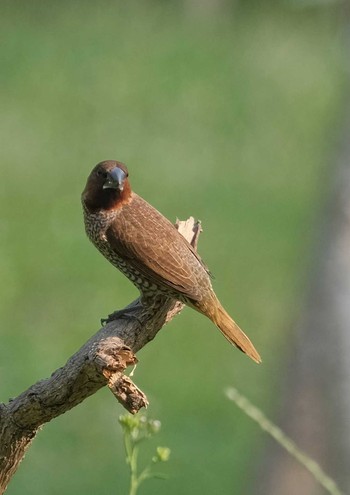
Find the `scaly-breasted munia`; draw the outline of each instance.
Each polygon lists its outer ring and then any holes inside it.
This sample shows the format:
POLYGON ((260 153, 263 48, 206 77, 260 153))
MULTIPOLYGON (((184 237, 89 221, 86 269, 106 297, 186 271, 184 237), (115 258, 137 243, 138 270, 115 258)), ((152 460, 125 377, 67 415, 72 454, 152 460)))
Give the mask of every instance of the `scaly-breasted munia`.
POLYGON ((161 294, 181 301, 209 318, 221 331, 228 340, 255 361, 260 362, 260 356, 249 339, 227 313, 219 301, 212 287, 209 272, 199 256, 193 248, 169 221, 158 211, 131 190, 126 166, 118 161, 108 160, 97 164, 89 176, 82 197, 86 233, 95 246, 110 262, 127 276, 140 291, 145 301, 149 298, 161 294))

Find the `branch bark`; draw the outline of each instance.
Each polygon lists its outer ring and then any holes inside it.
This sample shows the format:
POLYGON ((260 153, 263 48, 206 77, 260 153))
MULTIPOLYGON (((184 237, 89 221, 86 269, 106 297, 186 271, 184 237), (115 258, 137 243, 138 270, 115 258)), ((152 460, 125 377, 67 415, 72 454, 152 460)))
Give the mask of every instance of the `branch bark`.
MULTIPOLYGON (((162 296, 152 301, 147 301, 147 306, 142 305, 140 299, 134 301, 124 309, 109 316, 107 323, 72 356, 63 367, 58 369, 48 378, 39 381, 7 404, 0 404, 0 495, 4 493, 8 484, 18 467, 33 439, 41 426, 74 407, 106 385, 123 407, 133 414, 148 405, 147 396, 124 373, 127 366, 137 363, 135 353, 153 339, 162 327, 181 311, 183 303, 162 296)), ((187 221, 177 221, 176 226, 181 234, 196 248, 201 226, 191 216, 187 221)))

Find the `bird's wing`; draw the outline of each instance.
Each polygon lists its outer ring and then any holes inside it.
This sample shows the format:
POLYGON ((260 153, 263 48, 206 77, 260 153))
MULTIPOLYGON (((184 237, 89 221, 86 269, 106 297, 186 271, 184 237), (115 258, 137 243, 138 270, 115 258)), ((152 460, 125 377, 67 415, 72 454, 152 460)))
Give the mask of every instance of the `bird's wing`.
POLYGON ((130 204, 125 204, 117 215, 113 223, 106 232, 107 239, 112 249, 146 277, 150 280, 163 286, 174 289, 192 300, 197 300, 204 288, 211 287, 208 271, 198 255, 172 224, 154 208, 141 198, 135 195, 130 204))

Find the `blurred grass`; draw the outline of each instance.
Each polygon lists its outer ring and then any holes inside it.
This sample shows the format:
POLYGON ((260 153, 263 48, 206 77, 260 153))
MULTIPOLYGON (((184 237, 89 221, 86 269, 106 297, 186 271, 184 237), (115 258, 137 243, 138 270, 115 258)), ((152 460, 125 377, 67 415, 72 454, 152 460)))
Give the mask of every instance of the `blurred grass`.
MULTIPOLYGON (((204 229, 199 251, 215 275, 215 289, 227 308, 249 334, 264 358, 259 368, 229 346, 208 321, 188 309, 141 352, 135 380, 150 395, 152 416, 162 419, 162 443, 172 448, 171 479, 164 483, 150 482, 141 493, 216 493, 246 493, 262 439, 256 437, 256 431, 227 405, 222 389, 233 383, 266 409, 278 403, 278 389, 284 361, 293 338, 293 320, 297 317, 309 268, 313 224, 326 189, 326 169, 341 104, 344 79, 335 6, 296 10, 286 7, 247 8, 201 20, 185 15, 180 4, 149 2, 25 2, 5 0, 1 6, 1 97, 0 269, 1 324, 0 375, 1 400, 5 401, 38 379, 49 375, 97 329, 100 317, 126 305, 138 292, 97 253, 84 236, 79 196, 92 165, 103 159, 116 158, 128 163, 134 189, 170 218, 196 216, 202 220, 204 229)), ((77 408, 44 427, 8 489, 9 495, 43 493, 126 493, 127 482, 117 418, 121 410, 104 390, 77 408)))

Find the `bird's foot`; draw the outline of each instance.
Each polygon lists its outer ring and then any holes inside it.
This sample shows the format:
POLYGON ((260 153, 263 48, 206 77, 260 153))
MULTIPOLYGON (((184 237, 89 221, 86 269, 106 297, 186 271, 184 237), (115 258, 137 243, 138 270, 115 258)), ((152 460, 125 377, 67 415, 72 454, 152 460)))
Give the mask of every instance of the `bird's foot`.
POLYGON ((142 327, 142 323, 141 321, 134 313, 134 308, 126 308, 121 310, 117 310, 112 313, 106 318, 102 318, 101 321, 101 325, 104 326, 109 323, 118 319, 132 319, 136 320, 142 327))

